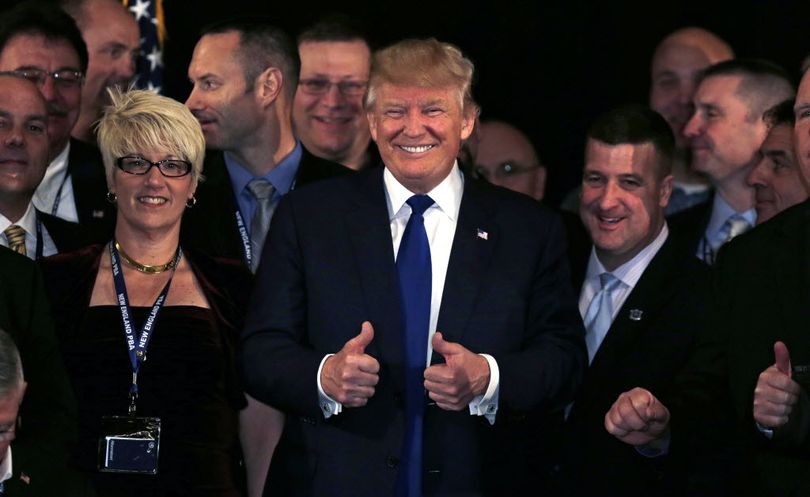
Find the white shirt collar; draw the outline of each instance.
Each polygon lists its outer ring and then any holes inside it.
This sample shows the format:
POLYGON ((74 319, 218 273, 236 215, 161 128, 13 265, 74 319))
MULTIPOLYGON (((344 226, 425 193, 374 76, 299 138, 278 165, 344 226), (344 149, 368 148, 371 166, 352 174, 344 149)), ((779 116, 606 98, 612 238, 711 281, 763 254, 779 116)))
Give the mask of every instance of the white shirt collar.
POLYGON ((6 217, 2 214, 0 214, 0 232, 4 231, 8 227, 13 224, 19 226, 25 230, 28 236, 35 236, 36 230, 36 209, 31 201, 29 202, 27 210, 19 220, 13 223, 6 217))
MULTIPOLYGON (((728 219, 737 213, 722 197, 719 193, 715 193, 713 201, 711 216, 705 232, 706 237, 714 247, 718 242, 721 246, 725 240, 718 239, 721 230, 728 219)), ((738 214, 743 216, 750 225, 754 226, 756 222, 756 210, 752 208, 738 214)))
MULTIPOLYGON (((464 185, 463 177, 456 162, 447 177, 432 190, 426 194, 436 203, 430 208, 439 207, 453 222, 457 221, 464 185)), ((389 169, 385 168, 383 174, 388 210, 390 220, 399 215, 410 214, 410 209, 402 213, 401 211, 407 200, 415 194, 399 183, 389 169)))
POLYGON ((57 192, 62 184, 64 178, 67 173, 68 163, 68 159, 70 148, 70 140, 66 146, 51 162, 48 166, 42 180, 37 188, 33 197, 33 201, 37 208, 44 212, 51 213, 57 192))
POLYGON ((12 455, 11 446, 9 445, 6 452, 4 457, 0 463, 0 482, 3 482, 11 478, 13 474, 12 455))
POLYGON ((596 254, 595 248, 592 248, 586 275, 586 282, 598 279, 600 274, 606 272, 610 272, 625 285, 631 288, 634 288, 646 268, 665 242, 668 236, 668 228, 665 222, 663 227, 655 239, 645 247, 629 261, 621 265, 613 271, 608 271, 599 260, 596 254))

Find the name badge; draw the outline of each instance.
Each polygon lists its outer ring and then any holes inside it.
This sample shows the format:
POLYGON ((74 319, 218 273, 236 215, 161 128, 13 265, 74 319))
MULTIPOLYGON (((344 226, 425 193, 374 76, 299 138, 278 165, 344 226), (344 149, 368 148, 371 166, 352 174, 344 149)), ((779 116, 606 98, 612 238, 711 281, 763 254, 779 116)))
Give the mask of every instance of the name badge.
POLYGON ((157 474, 161 423, 159 418, 153 417, 113 416, 104 416, 102 420, 102 426, 98 449, 98 470, 104 472, 144 474, 157 474))

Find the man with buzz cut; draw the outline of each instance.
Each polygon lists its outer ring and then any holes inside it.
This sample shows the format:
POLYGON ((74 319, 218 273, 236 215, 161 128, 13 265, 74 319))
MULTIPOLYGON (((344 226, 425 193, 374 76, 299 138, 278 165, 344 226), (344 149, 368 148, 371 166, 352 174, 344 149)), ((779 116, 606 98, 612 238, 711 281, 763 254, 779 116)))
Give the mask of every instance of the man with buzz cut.
MULTIPOLYGON (((706 266, 684 250, 679 239, 669 230, 663 215, 672 191, 672 166, 676 143, 667 121, 650 109, 636 105, 617 108, 598 117, 588 129, 579 214, 593 244, 581 284, 579 309, 585 325, 589 364, 582 387, 567 412, 561 438, 558 494, 574 496, 607 495, 638 496, 664 494, 664 490, 687 489, 686 468, 676 453, 670 458, 667 440, 628 445, 610 435, 604 428, 605 416, 619 395, 641 384, 660 392, 672 406, 677 375, 696 348, 697 339, 704 330, 706 266)), ((657 402, 648 406, 649 415, 664 421, 670 413, 657 402)))
POLYGON ((478 108, 470 95, 473 65, 455 46, 430 39, 403 41, 375 53, 364 107, 384 166, 312 185, 286 196, 279 205, 263 256, 241 344, 240 356, 247 393, 287 413, 286 426, 269 471, 267 491, 277 495, 406 496, 522 494, 539 471, 528 456, 543 448, 544 437, 534 437, 538 414, 561 409, 574 396, 585 362, 581 325, 570 286, 561 223, 554 214, 529 197, 479 182, 460 173, 456 159, 462 141, 472 133, 478 108))
POLYGON ((194 50, 188 73, 194 88, 185 103, 201 124, 207 148, 216 151, 207 153, 204 168, 206 178, 196 192, 196 204, 187 211, 182 224, 181 237, 184 245, 195 247, 212 255, 242 259, 254 273, 257 268, 270 221, 279 199, 292 190, 322 179, 350 172, 347 168, 312 155, 293 134, 292 109, 299 73, 299 59, 295 45, 283 31, 261 20, 236 19, 221 22, 205 29, 194 50))
POLYGON ((674 230, 683 232, 689 239, 692 252, 707 263, 712 264, 721 246, 731 239, 753 227, 756 222, 756 212, 754 208, 754 190, 746 182, 746 178, 759 159, 759 150, 768 132, 768 125, 761 117, 767 109, 794 95, 794 90, 784 70, 769 62, 760 60, 733 59, 710 66, 702 74, 693 99, 695 111, 683 131, 691 146, 693 168, 708 177, 715 191, 713 198, 708 202, 683 211, 669 219, 674 230))

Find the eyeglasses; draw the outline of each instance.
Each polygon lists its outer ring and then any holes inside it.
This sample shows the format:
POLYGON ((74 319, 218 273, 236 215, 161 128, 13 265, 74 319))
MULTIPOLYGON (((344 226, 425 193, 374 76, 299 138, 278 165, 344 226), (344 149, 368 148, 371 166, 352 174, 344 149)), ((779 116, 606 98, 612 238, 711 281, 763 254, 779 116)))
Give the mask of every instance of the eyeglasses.
POLYGON ((153 162, 138 156, 126 156, 116 159, 116 166, 123 171, 130 174, 139 175, 144 175, 148 173, 153 166, 157 167, 162 175, 166 177, 181 177, 190 173, 192 168, 191 162, 178 159, 169 159, 153 162))
POLYGON ((475 168, 476 173, 481 177, 490 180, 494 177, 495 178, 502 179, 527 173, 538 168, 538 166, 524 166, 512 161, 506 161, 497 165, 492 172, 484 166, 478 165, 475 168))
POLYGON ((48 76, 52 77, 55 85, 62 88, 74 88, 79 87, 84 77, 82 72, 68 69, 64 69, 53 72, 33 68, 31 69, 20 69, 9 71, 9 73, 28 80, 40 87, 44 85, 48 76))
POLYGON ((299 81, 299 85, 304 92, 313 95, 322 95, 327 93, 333 85, 337 87, 340 93, 345 96, 362 96, 367 86, 367 82, 361 81, 352 81, 348 80, 335 82, 325 79, 313 78, 315 79, 305 79, 299 81))

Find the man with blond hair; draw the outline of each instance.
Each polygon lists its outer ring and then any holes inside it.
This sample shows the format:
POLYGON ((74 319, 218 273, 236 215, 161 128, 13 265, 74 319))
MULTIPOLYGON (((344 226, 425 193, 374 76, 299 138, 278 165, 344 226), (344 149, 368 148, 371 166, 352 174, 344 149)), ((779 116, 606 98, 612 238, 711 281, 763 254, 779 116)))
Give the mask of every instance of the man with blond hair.
POLYGON ((580 381, 585 362, 583 334, 568 276, 561 223, 553 214, 528 197, 477 182, 460 173, 456 160, 461 142, 471 134, 478 109, 469 90, 474 66, 456 47, 433 40, 405 40, 375 54, 365 104, 367 117, 384 166, 293 192, 280 202, 257 278, 257 285, 242 341, 241 359, 248 393, 287 412, 288 420, 270 469, 267 487, 280 495, 420 496, 425 495, 505 495, 523 492, 528 479, 540 473, 531 464, 531 452, 539 449, 530 439, 540 425, 533 416, 566 405, 580 381))

